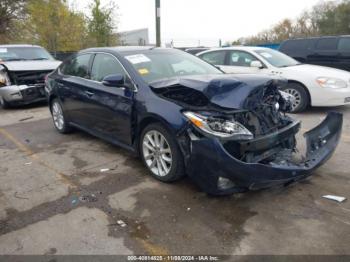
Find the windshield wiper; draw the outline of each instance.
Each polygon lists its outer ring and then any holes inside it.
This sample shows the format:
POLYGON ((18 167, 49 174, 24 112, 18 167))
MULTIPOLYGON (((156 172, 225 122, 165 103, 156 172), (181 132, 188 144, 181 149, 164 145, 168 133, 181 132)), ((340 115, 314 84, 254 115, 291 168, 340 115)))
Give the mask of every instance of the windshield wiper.
POLYGON ((50 60, 47 58, 32 58, 34 59, 30 59, 33 60, 50 60))
POLYGON ((302 63, 296 63, 298 64, 285 65, 279 66, 279 68, 283 68, 287 67, 296 66, 302 65, 302 63))
POLYGON ((7 61, 25 61, 28 59, 20 58, 10 58, 2 60, 6 62, 7 61))

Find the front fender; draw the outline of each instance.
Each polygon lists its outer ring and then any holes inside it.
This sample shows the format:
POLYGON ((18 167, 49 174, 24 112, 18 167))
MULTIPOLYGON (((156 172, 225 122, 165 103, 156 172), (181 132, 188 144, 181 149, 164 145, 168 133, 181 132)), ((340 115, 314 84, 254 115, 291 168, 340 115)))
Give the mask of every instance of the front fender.
POLYGON ((305 178, 311 175, 313 171, 326 162, 333 154, 339 142, 342 128, 342 114, 334 112, 330 112, 322 123, 305 134, 307 147, 307 151, 305 159, 302 162, 294 163, 287 158, 284 164, 270 163, 271 164, 253 163, 246 163, 236 158, 229 153, 218 139, 208 138, 203 138, 191 139, 191 149, 188 170, 189 175, 201 188, 205 192, 216 195, 228 194, 248 190, 254 190, 266 188, 277 185, 287 185, 291 183, 305 178), (228 179, 232 182, 234 186, 225 190, 218 188, 219 177, 228 179))

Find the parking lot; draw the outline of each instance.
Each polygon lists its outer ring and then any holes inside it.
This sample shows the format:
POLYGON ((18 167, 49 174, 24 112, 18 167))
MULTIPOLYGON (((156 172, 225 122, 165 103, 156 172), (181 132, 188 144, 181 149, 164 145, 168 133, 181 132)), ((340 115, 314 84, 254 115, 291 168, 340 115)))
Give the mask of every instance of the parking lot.
MULTIPOLYGON (((349 169, 350 149, 350 106, 330 109, 344 113, 343 135, 336 154, 308 180, 286 187, 235 195, 228 197, 211 197, 202 192, 188 179, 172 184, 164 184, 151 178, 139 159, 126 151, 78 131, 68 135, 62 135, 55 131, 47 108, 45 104, 17 109, 0 110, 0 254, 205 254, 349 254, 350 232, 350 201, 339 203, 324 199, 322 195, 333 194, 350 198, 350 173, 349 169)), ((313 108, 307 112, 295 116, 303 121, 302 128, 305 132, 321 121, 329 108, 313 108)))

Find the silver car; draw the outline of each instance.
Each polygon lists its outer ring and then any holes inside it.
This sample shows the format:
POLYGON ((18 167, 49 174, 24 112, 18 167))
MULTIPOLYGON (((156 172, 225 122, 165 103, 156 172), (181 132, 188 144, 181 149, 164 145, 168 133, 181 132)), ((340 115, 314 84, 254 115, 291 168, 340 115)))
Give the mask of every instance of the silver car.
POLYGON ((33 45, 0 45, 0 107, 6 108, 6 107, 23 104, 28 104, 45 100, 45 92, 44 88, 45 84, 45 76, 57 68, 61 62, 56 60, 42 47, 33 45))

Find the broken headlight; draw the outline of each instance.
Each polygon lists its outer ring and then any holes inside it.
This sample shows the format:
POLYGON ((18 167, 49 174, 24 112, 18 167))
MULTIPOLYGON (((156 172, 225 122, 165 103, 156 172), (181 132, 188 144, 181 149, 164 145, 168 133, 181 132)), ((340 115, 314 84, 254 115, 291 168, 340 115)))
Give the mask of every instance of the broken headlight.
POLYGON ((253 134, 241 124, 235 121, 227 120, 222 118, 214 117, 209 117, 196 113, 187 111, 183 113, 191 122, 195 126, 205 133, 210 135, 224 139, 246 140, 253 139, 253 134))
POLYGON ((10 81, 8 75, 4 70, 0 70, 0 88, 6 86, 10 85, 10 81))

